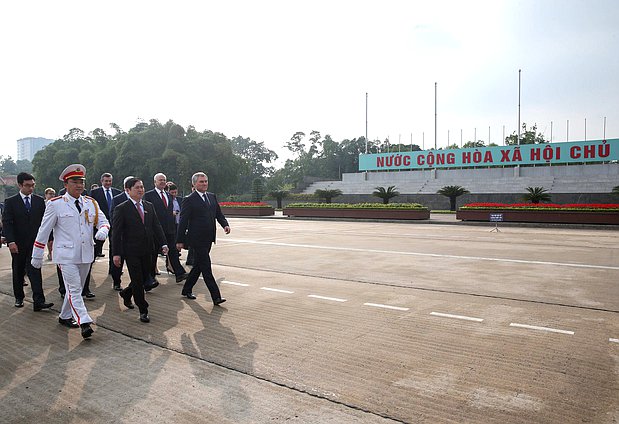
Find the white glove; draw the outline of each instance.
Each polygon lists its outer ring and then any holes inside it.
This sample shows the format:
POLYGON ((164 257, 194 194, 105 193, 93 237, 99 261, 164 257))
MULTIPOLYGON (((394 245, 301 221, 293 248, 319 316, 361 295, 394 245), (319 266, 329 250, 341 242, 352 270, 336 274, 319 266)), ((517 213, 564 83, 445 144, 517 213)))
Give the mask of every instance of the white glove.
POLYGON ((104 241, 107 237, 107 230, 102 228, 103 229, 99 229, 95 235, 95 239, 100 241, 104 241))
POLYGON ((42 267, 43 259, 41 258, 36 258, 32 257, 31 260, 31 264, 34 268, 39 269, 42 267))

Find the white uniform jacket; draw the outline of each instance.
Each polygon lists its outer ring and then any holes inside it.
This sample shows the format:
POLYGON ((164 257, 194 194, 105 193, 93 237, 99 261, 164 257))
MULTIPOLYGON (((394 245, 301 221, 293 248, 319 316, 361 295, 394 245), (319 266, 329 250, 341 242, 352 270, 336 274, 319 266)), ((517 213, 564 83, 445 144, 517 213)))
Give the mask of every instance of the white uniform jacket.
POLYGON ((32 258, 43 258, 44 248, 48 240, 51 231, 53 230, 54 236, 53 250, 52 254, 53 262, 57 264, 77 264, 92 263, 94 259, 93 227, 103 231, 107 237, 110 225, 105 216, 94 199, 88 196, 81 196, 81 214, 77 209, 74 198, 67 193, 62 196, 52 198, 47 204, 43 218, 34 245, 32 258))

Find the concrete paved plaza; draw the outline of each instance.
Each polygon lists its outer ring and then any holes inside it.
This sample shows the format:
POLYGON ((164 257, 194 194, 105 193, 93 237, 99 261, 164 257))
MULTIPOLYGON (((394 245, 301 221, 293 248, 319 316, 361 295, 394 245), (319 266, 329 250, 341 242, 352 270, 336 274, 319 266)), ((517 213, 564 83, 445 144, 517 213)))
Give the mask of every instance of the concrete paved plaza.
MULTIPOLYGON (((107 257, 96 261, 91 286, 97 297, 86 303, 96 323, 92 340, 82 340, 79 330, 69 330, 56 323, 60 302, 53 264, 46 261, 42 271, 48 300, 56 303, 52 311, 33 312, 31 303, 20 309, 13 307, 9 251, 0 249, 0 423, 92 423, 145 422, 178 423, 264 423, 268 422, 341 423, 407 422, 416 423, 619 423, 619 232, 611 229, 526 228, 508 225, 493 233, 488 226, 417 223, 389 223, 230 218, 232 233, 226 237, 221 230, 212 253, 214 273, 228 302, 214 308, 202 280, 195 286, 196 301, 183 299, 173 276, 159 275, 160 286, 148 294, 151 322, 145 325, 138 320, 138 311, 125 309, 107 274, 107 257)), ((125 271, 123 285, 130 279, 125 271)))

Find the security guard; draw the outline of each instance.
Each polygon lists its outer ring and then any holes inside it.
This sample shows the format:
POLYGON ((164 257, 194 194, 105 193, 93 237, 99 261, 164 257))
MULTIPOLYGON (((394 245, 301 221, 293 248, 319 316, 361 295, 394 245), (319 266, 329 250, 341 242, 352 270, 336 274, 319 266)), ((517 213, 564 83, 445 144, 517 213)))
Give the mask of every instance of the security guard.
POLYGON ((59 177, 67 191, 64 195, 50 199, 46 208, 34 245, 31 264, 36 268, 41 268, 45 247, 51 231, 54 233, 53 260, 60 267, 64 281, 66 292, 59 318, 59 323, 68 327, 81 327, 82 338, 89 338, 93 332, 91 326, 92 320, 87 311, 81 295, 84 284, 94 257, 93 227, 98 229, 95 235, 96 240, 105 240, 109 230, 109 224, 105 216, 99 209, 97 202, 89 196, 83 196, 86 169, 80 164, 72 164, 65 168, 59 177))

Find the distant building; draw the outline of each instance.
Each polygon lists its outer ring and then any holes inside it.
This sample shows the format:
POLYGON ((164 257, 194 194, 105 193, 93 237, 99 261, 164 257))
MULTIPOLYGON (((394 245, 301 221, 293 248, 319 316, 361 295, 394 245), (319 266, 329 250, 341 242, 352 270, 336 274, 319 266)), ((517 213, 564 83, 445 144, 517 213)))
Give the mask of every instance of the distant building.
POLYGON ((17 140, 17 160, 27 160, 31 161, 36 153, 44 147, 54 142, 55 140, 38 137, 28 137, 17 140))

